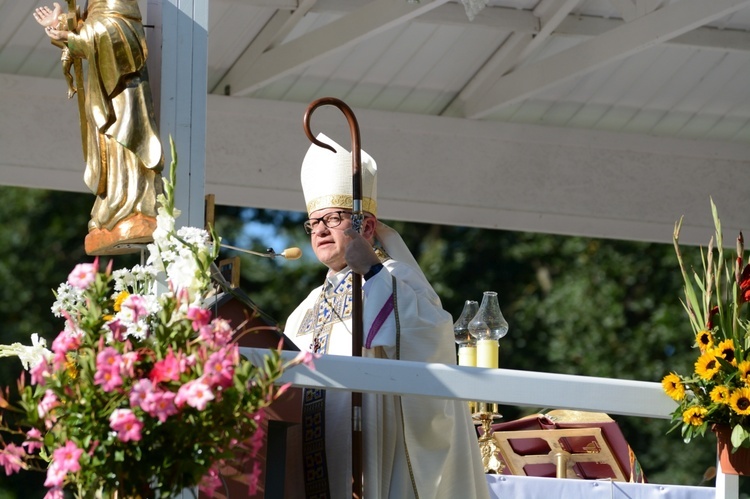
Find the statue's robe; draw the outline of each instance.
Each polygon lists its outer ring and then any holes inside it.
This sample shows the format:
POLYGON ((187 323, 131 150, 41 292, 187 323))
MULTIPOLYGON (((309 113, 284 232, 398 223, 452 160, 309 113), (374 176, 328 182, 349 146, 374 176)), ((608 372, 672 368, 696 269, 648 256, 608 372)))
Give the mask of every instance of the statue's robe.
POLYGON ((161 191, 161 181, 156 181, 163 165, 162 149, 154 119, 153 107, 146 66, 147 50, 145 36, 137 0, 90 0, 79 34, 69 34, 68 46, 71 56, 86 59, 88 63, 85 97, 88 128, 85 183, 97 195, 88 229, 113 229, 117 223, 134 214, 156 217, 156 197, 161 191))

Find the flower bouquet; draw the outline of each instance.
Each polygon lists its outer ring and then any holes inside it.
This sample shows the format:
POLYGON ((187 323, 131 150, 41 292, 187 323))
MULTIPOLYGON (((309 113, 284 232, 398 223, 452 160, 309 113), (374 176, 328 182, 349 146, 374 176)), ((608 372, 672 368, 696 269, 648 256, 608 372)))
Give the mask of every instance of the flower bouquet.
POLYGON ((692 374, 684 375, 673 372, 663 377, 662 384, 667 394, 679 403, 672 416, 673 429, 680 427, 682 436, 686 443, 696 436, 703 436, 708 428, 715 425, 724 425, 730 427, 732 448, 750 447, 750 341, 747 303, 750 299, 750 265, 745 257, 742 232, 736 240, 736 255, 727 255, 723 247, 721 225, 713 199, 711 203, 716 235, 711 238, 706 252, 701 251, 703 268, 700 272, 686 269, 679 246, 679 235, 682 219, 676 224, 673 239, 684 282, 684 305, 694 334, 697 357, 692 374))
MULTIPOLYGON (((62 498, 65 488, 78 497, 153 497, 157 492, 162 498, 198 485, 209 494, 221 484, 219 475, 224 465, 251 460, 263 442, 264 409, 287 388, 273 385, 285 369, 301 362, 310 363, 309 354, 303 354, 293 361, 283 363, 277 350, 253 361, 242 357, 234 340, 238 332, 225 319, 215 317, 205 303, 213 292, 210 266, 218 254, 219 240, 202 229, 187 227, 175 231, 174 162, 170 181, 166 181, 147 263, 124 271, 101 267, 100 262, 78 264, 57 291, 52 313, 64 319, 64 328, 47 351, 44 341, 33 335, 31 347, 18 344, 0 347, 0 355, 18 355, 30 373, 30 383, 24 374, 19 381, 20 407, 11 406, 7 387, 0 396, 4 419, 0 422, 0 464, 8 475, 23 469, 46 470, 47 498, 62 498)), ((250 480, 250 493, 255 486, 260 469, 257 461, 250 480)))

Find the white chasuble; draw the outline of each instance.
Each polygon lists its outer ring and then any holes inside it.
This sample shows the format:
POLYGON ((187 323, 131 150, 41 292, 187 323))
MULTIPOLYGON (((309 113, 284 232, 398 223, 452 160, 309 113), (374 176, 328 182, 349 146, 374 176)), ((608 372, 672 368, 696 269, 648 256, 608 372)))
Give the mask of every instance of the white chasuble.
MULTIPOLYGON (((408 498, 437 499, 473 498, 483 499, 489 497, 476 435, 466 402, 439 399, 369 394, 363 394, 364 498, 408 498)), ((364 283, 363 333, 364 355, 369 357, 456 364, 451 315, 443 310, 438 297, 423 275, 408 264, 388 259, 379 273, 364 283)), ((337 355, 351 356, 351 289, 349 268, 327 277, 326 284, 312 291, 287 320, 285 334, 302 350, 337 355)), ((351 498, 351 393, 328 389, 325 393, 325 456, 328 479, 328 495, 309 494, 309 497, 351 498)))

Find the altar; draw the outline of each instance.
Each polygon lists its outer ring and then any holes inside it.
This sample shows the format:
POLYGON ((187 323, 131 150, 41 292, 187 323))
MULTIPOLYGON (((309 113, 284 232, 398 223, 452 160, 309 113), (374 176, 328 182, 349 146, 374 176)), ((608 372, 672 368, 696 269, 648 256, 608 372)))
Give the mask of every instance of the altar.
POLYGON ((603 499, 712 499, 716 497, 714 488, 710 487, 686 486, 640 483, 617 482, 609 480, 578 480, 502 475, 487 475, 491 499, 520 498, 531 499, 570 498, 603 499))

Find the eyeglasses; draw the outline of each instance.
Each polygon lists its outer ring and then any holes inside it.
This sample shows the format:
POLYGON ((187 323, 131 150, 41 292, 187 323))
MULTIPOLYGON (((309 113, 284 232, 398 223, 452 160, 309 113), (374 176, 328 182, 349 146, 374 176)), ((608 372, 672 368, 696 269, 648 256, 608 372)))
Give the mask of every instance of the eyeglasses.
POLYGON ((330 229, 337 227, 343 222, 342 214, 352 215, 347 211, 336 211, 328 213, 322 217, 317 218, 313 217, 305 221, 303 225, 307 234, 311 234, 317 230, 320 222, 322 222, 324 226, 330 229))

